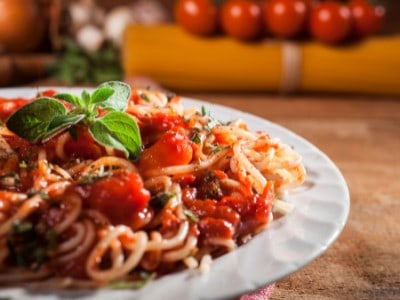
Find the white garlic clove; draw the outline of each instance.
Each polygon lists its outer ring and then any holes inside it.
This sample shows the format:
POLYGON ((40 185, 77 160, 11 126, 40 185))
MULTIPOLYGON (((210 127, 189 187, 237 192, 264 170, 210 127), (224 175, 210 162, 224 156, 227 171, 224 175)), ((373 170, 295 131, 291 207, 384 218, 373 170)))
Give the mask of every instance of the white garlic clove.
POLYGON ((84 25, 90 23, 91 17, 91 12, 88 6, 85 5, 81 3, 77 2, 78 3, 72 3, 68 8, 71 21, 73 29, 76 29, 83 26, 84 25))
POLYGON ((170 18, 169 13, 163 5, 157 1, 153 0, 140 0, 132 4, 133 15, 135 19, 138 23, 145 24, 156 24, 168 22, 170 18))
POLYGON ((100 49, 105 39, 103 34, 101 30, 95 26, 90 24, 84 26, 78 30, 75 37, 78 44, 80 46, 84 49, 89 52, 94 52, 100 49))
POLYGON ((132 11, 129 7, 125 6, 120 6, 113 9, 106 17, 104 23, 104 33, 106 38, 110 40, 116 45, 120 45, 121 43, 123 32, 127 24, 135 21, 133 16, 132 11))

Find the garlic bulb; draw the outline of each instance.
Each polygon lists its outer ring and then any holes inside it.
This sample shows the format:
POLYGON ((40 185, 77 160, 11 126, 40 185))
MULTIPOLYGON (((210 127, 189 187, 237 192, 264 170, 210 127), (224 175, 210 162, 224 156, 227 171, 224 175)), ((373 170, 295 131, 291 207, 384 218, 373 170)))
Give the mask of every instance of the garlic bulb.
POLYGON ((77 31, 76 36, 76 40, 79 46, 80 46, 84 49, 89 52, 94 52, 100 49, 105 39, 102 31, 97 27, 89 24, 84 26, 77 31))
POLYGON ((101 25, 104 19, 104 15, 105 15, 104 11, 91 0, 83 0, 71 3, 68 8, 71 20, 72 30, 74 32, 80 28, 88 24, 101 25))
POLYGON ((123 32, 127 24, 135 21, 133 16, 132 11, 129 7, 125 6, 120 6, 111 10, 111 11, 106 17, 104 23, 104 33, 106 38, 110 40, 116 45, 120 45, 121 43, 123 32))
POLYGON ((166 22, 169 20, 169 15, 165 7, 157 1, 153 0, 139 0, 132 5, 133 16, 138 23, 145 24, 154 24, 166 22))

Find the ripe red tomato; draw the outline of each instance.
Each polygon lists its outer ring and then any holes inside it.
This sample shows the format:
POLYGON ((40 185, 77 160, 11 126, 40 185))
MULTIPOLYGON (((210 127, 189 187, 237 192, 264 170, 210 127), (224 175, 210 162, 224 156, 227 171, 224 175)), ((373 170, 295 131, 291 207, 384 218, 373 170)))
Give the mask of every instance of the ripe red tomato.
POLYGON ((64 146, 64 150, 68 157, 77 157, 89 159, 96 159, 105 154, 104 147, 103 147, 94 141, 91 135, 86 127, 80 126, 76 126, 76 137, 70 139, 66 142, 64 146))
POLYGON ((315 6, 311 11, 310 20, 310 31, 312 36, 319 41, 332 44, 337 43, 344 41, 349 34, 351 29, 351 13, 349 7, 342 4, 338 2, 330 1, 329 2, 325 2, 315 6))
POLYGON ((353 19, 353 32, 356 37, 362 38, 376 33, 382 28, 386 12, 384 7, 379 5, 375 7, 364 0, 352 0, 349 4, 351 11, 353 19))
POLYGON ((229 0, 223 4, 221 11, 221 24, 224 31, 229 35, 235 38, 243 40, 251 40, 257 38, 261 33, 263 28, 262 21, 262 10, 259 4, 253 1, 245 0, 229 0))
POLYGON ((267 2, 264 12, 264 17, 265 25, 268 31, 277 36, 287 38, 293 37, 297 35, 304 30, 308 18, 309 8, 309 4, 304 0, 272 0, 267 2))
POLYGON ((130 225, 147 206, 150 199, 150 194, 148 190, 144 189, 142 180, 140 176, 133 172, 119 172, 110 177, 106 177, 95 182, 91 187, 90 194, 84 203, 89 207, 98 210, 106 215, 113 224, 121 224, 130 225))
POLYGON ((216 32, 218 27, 218 8, 214 5, 212 0, 178 0, 175 5, 175 18, 177 23, 186 30, 191 33, 198 35, 204 35, 202 36, 210 35, 216 32))
POLYGON ((139 161, 139 166, 142 171, 145 170, 155 169, 169 166, 180 165, 188 164, 192 159, 193 152, 192 147, 192 142, 184 135, 178 132, 168 131, 162 135, 159 140, 148 148, 143 151, 141 157, 139 161))
POLYGON ((12 98, 14 99, 2 98, 0 96, 0 119, 2 122, 6 122, 6 121, 10 116, 13 113, 20 108, 30 102, 26 99, 22 98, 12 98))

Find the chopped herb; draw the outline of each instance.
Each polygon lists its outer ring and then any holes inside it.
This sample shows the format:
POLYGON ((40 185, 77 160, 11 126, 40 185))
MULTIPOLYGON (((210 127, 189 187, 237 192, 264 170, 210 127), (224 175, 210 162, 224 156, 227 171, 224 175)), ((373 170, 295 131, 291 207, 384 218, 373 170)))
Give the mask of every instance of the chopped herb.
POLYGON ((199 219, 197 215, 196 215, 190 210, 186 208, 184 208, 183 211, 184 215, 190 220, 196 223, 197 221, 198 223, 199 219))
POLYGON ((32 230, 32 224, 30 222, 26 222, 22 221, 21 222, 17 222, 13 224, 12 231, 12 233, 17 234, 25 233, 26 232, 30 230, 32 230))
POLYGON ((144 93, 140 93, 139 96, 141 99, 147 102, 150 102, 150 100, 148 96, 146 96, 148 95, 144 93))
POLYGON ((19 167, 22 168, 27 168, 28 166, 28 165, 25 161, 21 161, 19 164, 19 167))
POLYGON ((100 172, 95 174, 91 173, 88 174, 83 176, 79 183, 81 185, 87 185, 92 184, 97 181, 104 178, 112 176, 112 172, 104 171, 100 171, 100 172))
POLYGON ((213 154, 214 154, 225 149, 228 149, 229 147, 230 146, 214 145, 210 145, 210 153, 213 154))
POLYGON ((27 267, 35 271, 37 271, 48 259, 50 250, 54 249, 56 242, 56 232, 53 230, 49 231, 47 235, 40 234, 40 233, 29 221, 23 221, 19 222, 15 222, 12 226, 11 232, 7 238, 7 245, 9 252, 9 256, 12 263, 19 267, 27 267))
POLYGON ((197 133, 196 132, 192 138, 192 141, 197 144, 200 144, 201 143, 201 139, 199 134, 197 133))
POLYGON ((206 116, 207 114, 207 112, 205 106, 202 105, 201 110, 201 114, 202 116, 206 116))
POLYGON ((113 289, 139 289, 143 287, 149 282, 154 279, 155 279, 156 275, 155 273, 140 272, 139 275, 139 279, 135 281, 131 281, 119 280, 111 282, 110 282, 108 286, 113 289))
POLYGON ((32 188, 27 191, 27 193, 28 197, 32 197, 36 195, 38 195, 44 200, 49 200, 50 198, 46 191, 43 190, 39 190, 32 188))
POLYGON ((161 208, 162 208, 167 204, 169 200, 175 196, 175 194, 173 193, 160 192, 155 195, 152 196, 150 200, 150 205, 154 207, 161 208))

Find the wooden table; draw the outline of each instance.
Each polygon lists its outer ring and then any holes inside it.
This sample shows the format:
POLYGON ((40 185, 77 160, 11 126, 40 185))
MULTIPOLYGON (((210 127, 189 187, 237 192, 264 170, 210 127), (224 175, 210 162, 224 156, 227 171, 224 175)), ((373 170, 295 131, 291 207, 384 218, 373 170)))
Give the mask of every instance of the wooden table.
POLYGON ((337 241, 320 257, 296 273, 277 283, 270 299, 400 299, 400 98, 333 96, 281 96, 261 94, 231 94, 184 94, 188 96, 228 106, 254 114, 280 124, 306 138, 329 156, 337 165, 345 177, 350 191, 351 209, 347 224, 337 241))

